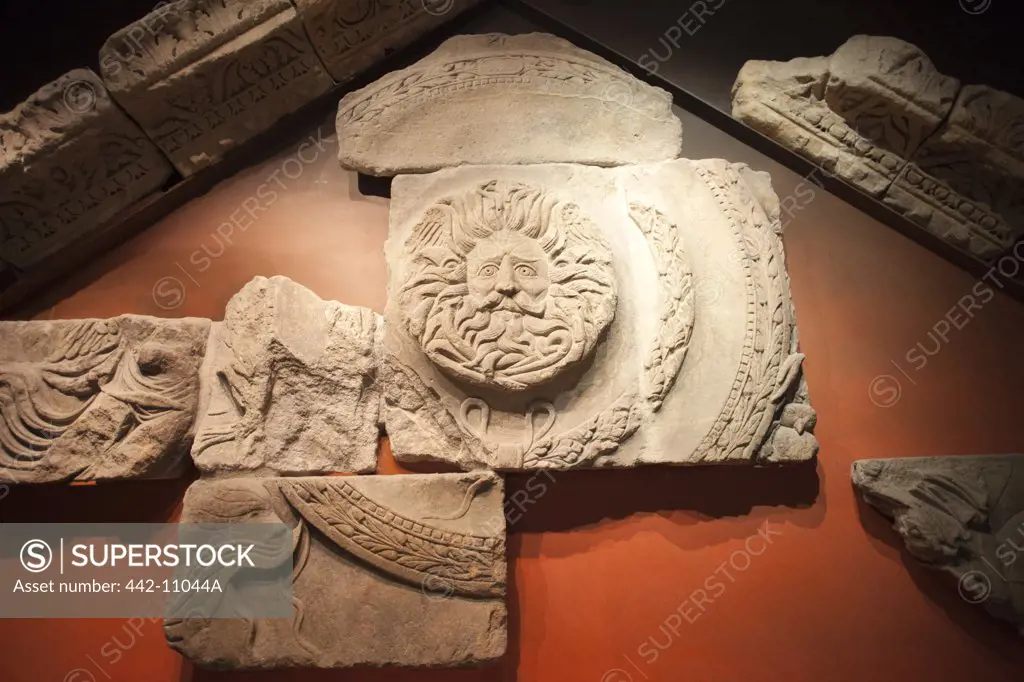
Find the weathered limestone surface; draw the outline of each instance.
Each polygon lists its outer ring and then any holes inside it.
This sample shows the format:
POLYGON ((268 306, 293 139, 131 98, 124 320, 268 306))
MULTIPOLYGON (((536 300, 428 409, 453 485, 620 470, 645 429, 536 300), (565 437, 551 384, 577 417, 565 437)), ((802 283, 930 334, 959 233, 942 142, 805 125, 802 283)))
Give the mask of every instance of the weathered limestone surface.
POLYGON ((940 74, 926 55, 914 45, 889 37, 858 35, 845 42, 828 60, 828 78, 824 93, 824 101, 831 110, 839 114, 860 133, 884 148, 904 158, 909 158, 938 127, 949 112, 960 86, 959 80, 940 74))
POLYGON ((210 327, 209 320, 193 319, 168 320, 128 315, 108 320, 79 320, 0 323, 0 481, 22 483, 133 478, 164 478, 178 475, 186 459, 198 401, 200 367, 210 327))
POLYGON ((719 160, 676 161, 608 169, 570 164, 468 167, 394 179, 386 256, 390 272, 383 359, 384 422, 396 457, 402 461, 437 460, 469 468, 521 469, 747 462, 771 463, 809 460, 816 455, 815 414, 808 404, 781 241, 778 201, 765 174, 719 160))
POLYGON ((635 78, 610 63, 559 38, 546 34, 506 35, 459 35, 443 43, 435 52, 408 68, 388 75, 365 88, 346 95, 340 103, 337 121, 342 166, 374 175, 423 172, 465 164, 521 164, 569 162, 606 166, 678 158, 681 149, 682 125, 672 111, 670 95, 635 78))
POLYGON ((953 245, 983 261, 992 262, 1024 233, 1022 202, 1022 154, 1019 129, 1024 125, 1024 103, 1011 95, 982 86, 963 86, 955 79, 942 75, 918 48, 893 38, 857 35, 828 57, 777 62, 751 61, 742 68, 733 89, 733 115, 884 203, 953 245))
POLYGON ((343 82, 384 58, 389 52, 402 48, 476 4, 480 0, 359 0, 294 0, 314 47, 328 70, 336 81, 343 82))
POLYGON ((888 194, 887 202, 903 211, 934 233, 945 235, 950 242, 987 260, 992 260, 1010 248, 1015 240, 1024 235, 1024 101, 1007 93, 982 86, 968 85, 961 90, 947 122, 921 146, 888 194))
POLYGON ((159 150, 113 102, 99 77, 88 69, 76 69, 45 86, 13 110, 0 115, 0 260, 18 268, 29 268, 112 218, 120 211, 160 188, 174 171, 159 150))
POLYGON ((957 579, 960 596, 969 603, 982 605, 992 616, 1011 622, 1024 634, 1024 454, 987 456, 963 456, 862 460, 853 464, 853 483, 866 501, 893 520, 910 553, 929 567, 948 573, 957 579))
POLYGON ((733 89, 733 115, 790 149, 819 164, 827 172, 843 179, 876 198, 881 198, 905 162, 900 156, 889 151, 855 129, 839 114, 831 110, 824 101, 824 91, 828 76, 828 58, 801 59, 785 62, 749 61, 741 70, 733 89))
POLYGON ((179 171, 187 176, 220 159, 226 152, 270 127, 280 119, 328 90, 333 84, 309 42, 294 6, 287 0, 179 0, 162 7, 110 37, 99 53, 102 75, 113 96, 169 156, 179 171))
POLYGON ((294 528, 293 589, 295 616, 291 619, 166 620, 165 633, 170 646, 205 668, 240 668, 384 666, 453 666, 487 662, 501 657, 506 647, 506 567, 502 480, 490 472, 467 474, 249 479, 238 478, 195 482, 185 497, 183 523, 285 522, 294 528))
POLYGON ((379 391, 376 381, 382 318, 369 310, 320 299, 309 290, 284 277, 256 278, 230 300, 223 323, 214 323, 207 355, 202 368, 202 400, 192 456, 199 469, 206 473, 254 472, 288 474, 375 471, 378 440, 379 391))

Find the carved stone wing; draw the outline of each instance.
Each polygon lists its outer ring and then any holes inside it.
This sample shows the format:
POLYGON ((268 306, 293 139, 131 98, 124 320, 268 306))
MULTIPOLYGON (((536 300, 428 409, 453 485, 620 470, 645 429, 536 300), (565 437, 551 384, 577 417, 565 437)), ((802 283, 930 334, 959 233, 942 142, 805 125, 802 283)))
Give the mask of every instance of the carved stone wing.
POLYGON ((504 594, 504 544, 499 538, 464 534, 424 524, 397 514, 368 498, 345 480, 283 481, 280 490, 291 506, 308 522, 345 551, 396 579, 421 588, 425 585, 443 583, 452 594, 468 597, 495 597, 504 594))

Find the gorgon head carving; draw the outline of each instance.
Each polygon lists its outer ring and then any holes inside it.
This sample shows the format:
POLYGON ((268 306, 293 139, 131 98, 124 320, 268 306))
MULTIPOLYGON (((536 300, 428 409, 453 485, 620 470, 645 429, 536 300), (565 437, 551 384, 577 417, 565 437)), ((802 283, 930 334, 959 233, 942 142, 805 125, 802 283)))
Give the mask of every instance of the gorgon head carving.
POLYGON ((405 276, 399 295, 406 330, 417 340, 430 360, 454 378, 509 390, 524 390, 541 384, 588 357, 613 318, 616 304, 616 286, 609 247, 589 222, 581 216, 578 207, 545 190, 518 183, 490 181, 460 195, 444 199, 428 209, 405 245, 405 276))

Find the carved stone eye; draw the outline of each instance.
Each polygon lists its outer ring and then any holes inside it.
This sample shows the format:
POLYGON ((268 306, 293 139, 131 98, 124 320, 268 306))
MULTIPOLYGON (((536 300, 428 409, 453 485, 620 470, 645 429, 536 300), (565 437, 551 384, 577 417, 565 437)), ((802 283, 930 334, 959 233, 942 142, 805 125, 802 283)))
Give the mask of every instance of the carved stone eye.
POLYGON ((487 264, 478 269, 478 276, 490 278, 496 276, 498 271, 498 267, 493 264, 487 264))
POLYGON ((523 277, 535 277, 537 273, 534 268, 526 264, 518 264, 515 269, 516 274, 523 277))

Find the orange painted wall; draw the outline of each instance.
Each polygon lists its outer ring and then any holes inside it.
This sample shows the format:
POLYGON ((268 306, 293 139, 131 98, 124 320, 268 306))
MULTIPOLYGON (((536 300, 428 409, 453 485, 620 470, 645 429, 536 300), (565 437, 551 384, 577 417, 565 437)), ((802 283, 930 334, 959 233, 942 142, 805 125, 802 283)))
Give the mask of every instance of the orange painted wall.
MULTIPOLYGON (((976 283, 968 275, 820 190, 794 213, 785 237, 811 396, 819 415, 820 460, 813 466, 788 469, 653 469, 556 474, 542 496, 525 497, 525 475, 510 478, 509 491, 524 509, 511 508, 510 651, 501 666, 457 671, 296 671, 246 675, 197 671, 164 646, 159 625, 146 622, 136 634, 121 620, 0 620, 0 681, 295 682, 379 680, 383 682, 534 680, 605 682, 656 680, 778 682, 858 681, 1007 682, 1024 678, 1024 644, 1014 632, 958 598, 955 586, 914 564, 887 522, 855 498, 848 473, 854 458, 1024 451, 1020 393, 1024 387, 1024 307, 1000 294, 985 305, 917 372, 904 358, 917 343, 931 344, 927 333, 976 283), (900 381, 900 398, 887 408, 873 404, 869 387, 883 374, 900 381), (701 587, 716 595, 699 610, 689 598, 701 587), (768 528, 772 544, 747 539, 768 528)), ((338 169, 332 147, 278 189, 276 201, 202 269, 206 249, 219 253, 216 231, 286 159, 286 155, 249 170, 185 207, 64 284, 58 296, 39 310, 37 318, 109 316, 125 313, 219 318, 229 297, 254 275, 286 274, 326 297, 381 310, 385 299, 385 268, 381 248, 386 234, 387 200, 359 196, 351 176, 338 169)), ((162 521, 175 518, 187 481, 76 487, 14 488, 0 503, 0 521, 162 521)), ((791 196, 801 178, 683 113, 687 157, 720 156, 771 172, 779 196, 791 196)), ((894 397, 895 384, 883 378, 874 399, 894 397)), ((381 472, 401 472, 385 452, 381 472)))

